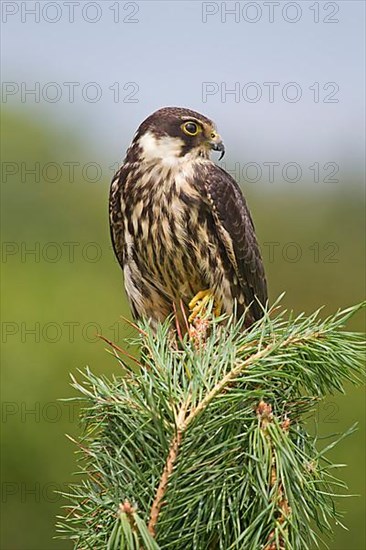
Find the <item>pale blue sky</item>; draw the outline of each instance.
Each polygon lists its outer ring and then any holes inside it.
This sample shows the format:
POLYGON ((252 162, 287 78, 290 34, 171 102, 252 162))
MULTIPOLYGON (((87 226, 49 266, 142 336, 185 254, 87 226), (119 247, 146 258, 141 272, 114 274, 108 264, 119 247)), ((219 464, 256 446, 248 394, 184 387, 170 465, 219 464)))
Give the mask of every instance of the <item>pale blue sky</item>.
MULTIPOLYGON (((41 89, 49 82, 56 82, 62 94, 60 101, 51 104, 41 97, 38 104, 29 96, 22 104, 20 91, 6 97, 6 106, 19 106, 35 114, 58 121, 84 139, 87 145, 109 161, 120 159, 138 124, 155 109, 167 105, 184 105, 203 112, 215 120, 226 144, 230 161, 265 161, 338 162, 344 170, 362 167, 364 152, 364 102, 365 80, 364 57, 364 19, 365 5, 363 1, 274 3, 274 21, 270 23, 268 2, 246 2, 157 2, 153 1, 119 2, 106 0, 102 2, 75 2, 73 23, 69 22, 69 7, 66 2, 39 2, 40 10, 49 4, 39 23, 22 9, 21 2, 3 2, 2 80, 31 88, 38 81, 41 89), (100 101, 91 104, 81 96, 82 86, 95 81, 102 93, 100 101), (285 101, 282 96, 285 84, 295 82, 303 97, 297 102, 285 101), (229 94, 223 102, 220 92, 237 85, 240 91, 239 103, 229 94), (324 103, 323 99, 335 89, 332 83, 325 91, 322 87, 330 81, 339 86, 339 91, 329 98, 340 100, 335 103, 324 103), (202 100, 203 82, 211 82, 217 93, 202 100), (75 89, 75 101, 70 103, 65 82, 81 83, 75 89), (274 102, 268 102, 269 87, 265 82, 276 82, 274 102), (117 82, 120 88, 120 102, 114 102, 114 91, 108 88, 117 82), (244 97, 251 97, 259 90, 263 95, 258 102, 245 101, 244 97), (134 90, 138 90, 133 97, 138 102, 126 103, 121 100, 134 90), (223 10, 236 7, 238 22, 223 10), (82 9, 87 18, 101 17, 96 23, 84 21, 82 9), (319 103, 313 102, 318 85, 319 82, 319 103), (207 23, 202 22, 206 11, 218 11, 206 17, 207 23), (120 23, 114 22, 118 3, 120 23), (137 19, 136 23, 122 22, 123 18, 137 19), (324 23, 325 18, 340 20, 336 23, 324 23), (44 19, 60 18, 54 24, 44 19), (131 82, 136 83, 123 90, 123 85, 131 82), (296 24, 285 21, 298 17, 296 24), (314 21, 318 7, 319 23, 314 21), (254 23, 247 22, 256 17, 260 20, 254 23), (255 86, 244 88, 251 81, 255 86)), ((297 90, 290 87, 288 91, 290 99, 297 90)), ((27 2, 27 7, 34 9, 36 2, 27 2)), ((48 88, 45 93, 54 94, 56 89, 48 88)), ((91 86, 86 92, 95 93, 91 86)))

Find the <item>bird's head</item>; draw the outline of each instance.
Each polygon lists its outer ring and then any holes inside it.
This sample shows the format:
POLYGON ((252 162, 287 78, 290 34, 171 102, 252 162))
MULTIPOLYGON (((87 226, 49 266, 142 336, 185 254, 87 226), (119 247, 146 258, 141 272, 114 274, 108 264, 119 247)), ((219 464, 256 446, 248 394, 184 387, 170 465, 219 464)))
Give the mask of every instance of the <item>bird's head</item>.
POLYGON ((139 127, 134 138, 132 149, 136 146, 140 149, 140 157, 146 161, 162 160, 173 162, 184 157, 194 159, 201 157, 208 158, 211 150, 220 151, 221 153, 219 160, 223 157, 225 150, 224 145, 214 123, 209 119, 197 112, 185 108, 171 107, 166 107, 155 112, 146 119, 139 127))

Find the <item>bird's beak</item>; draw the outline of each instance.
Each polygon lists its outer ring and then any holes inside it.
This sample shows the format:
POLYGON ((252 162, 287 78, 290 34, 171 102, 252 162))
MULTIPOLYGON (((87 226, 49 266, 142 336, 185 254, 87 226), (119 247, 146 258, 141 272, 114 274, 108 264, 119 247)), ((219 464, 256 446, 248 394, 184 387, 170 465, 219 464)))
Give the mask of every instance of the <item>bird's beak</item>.
POLYGON ((219 151, 221 152, 221 154, 219 158, 219 162, 222 159, 225 153, 225 148, 224 144, 221 139, 221 138, 217 133, 216 136, 212 139, 209 141, 209 145, 212 150, 219 151))

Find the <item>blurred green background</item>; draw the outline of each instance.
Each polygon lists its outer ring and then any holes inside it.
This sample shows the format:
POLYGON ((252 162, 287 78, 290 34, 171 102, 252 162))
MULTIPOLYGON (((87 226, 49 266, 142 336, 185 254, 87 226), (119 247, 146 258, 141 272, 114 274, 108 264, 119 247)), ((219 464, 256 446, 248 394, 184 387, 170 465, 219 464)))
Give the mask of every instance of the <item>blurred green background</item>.
MULTIPOLYGON (((60 511, 61 499, 52 491, 65 488, 67 483, 75 480, 71 475, 75 468, 74 447, 63 434, 78 435, 77 408, 56 400, 76 394, 69 386, 69 373, 88 365, 97 373, 118 374, 119 366, 106 353, 104 344, 94 337, 99 330, 107 337, 119 342, 132 331, 121 319, 121 315, 129 316, 120 273, 111 250, 108 231, 107 204, 110 175, 106 167, 99 181, 93 183, 84 179, 79 169, 74 182, 65 171, 59 181, 51 183, 57 171, 38 182, 33 174, 22 177, 21 163, 39 163, 44 167, 49 163, 82 162, 85 151, 58 127, 11 112, 3 112, 3 130, 8 138, 3 141, 3 173, 2 320, 3 359, 2 364, 2 507, 2 550, 53 550, 72 548, 67 542, 53 540, 55 517, 60 511)), ((359 301, 363 298, 364 238, 362 194, 340 189, 312 195, 296 185, 280 186, 268 194, 248 183, 244 188, 255 218, 259 239, 262 245, 272 300, 285 290, 284 305, 297 311, 310 312, 325 303, 324 315, 359 301), (329 242, 336 243, 334 262, 329 264, 322 246, 329 242), (281 252, 289 241, 301 247, 301 258, 293 262, 295 248, 281 252), (279 243, 271 259, 266 243, 279 243), (319 259, 314 254, 313 243, 319 243, 319 259)), ((347 387, 347 396, 331 398, 318 411, 321 432, 329 434, 343 430, 358 421, 360 430, 332 452, 333 461, 349 465, 340 474, 349 483, 350 493, 363 495, 342 500, 339 504, 346 513, 345 522, 350 532, 337 527, 332 549, 361 549, 365 547, 364 531, 365 493, 364 451, 365 403, 363 391, 347 387)), ((364 329, 362 316, 351 320, 350 329, 364 329)))

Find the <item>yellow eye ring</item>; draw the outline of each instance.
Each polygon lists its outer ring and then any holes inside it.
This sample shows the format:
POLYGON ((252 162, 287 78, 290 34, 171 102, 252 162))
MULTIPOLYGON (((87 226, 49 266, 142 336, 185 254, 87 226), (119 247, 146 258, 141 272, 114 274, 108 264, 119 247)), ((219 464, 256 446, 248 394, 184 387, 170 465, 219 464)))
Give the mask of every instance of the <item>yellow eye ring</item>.
POLYGON ((199 134, 201 130, 200 126, 195 122, 191 121, 189 121, 184 123, 181 127, 184 133, 189 136, 195 136, 199 134))

